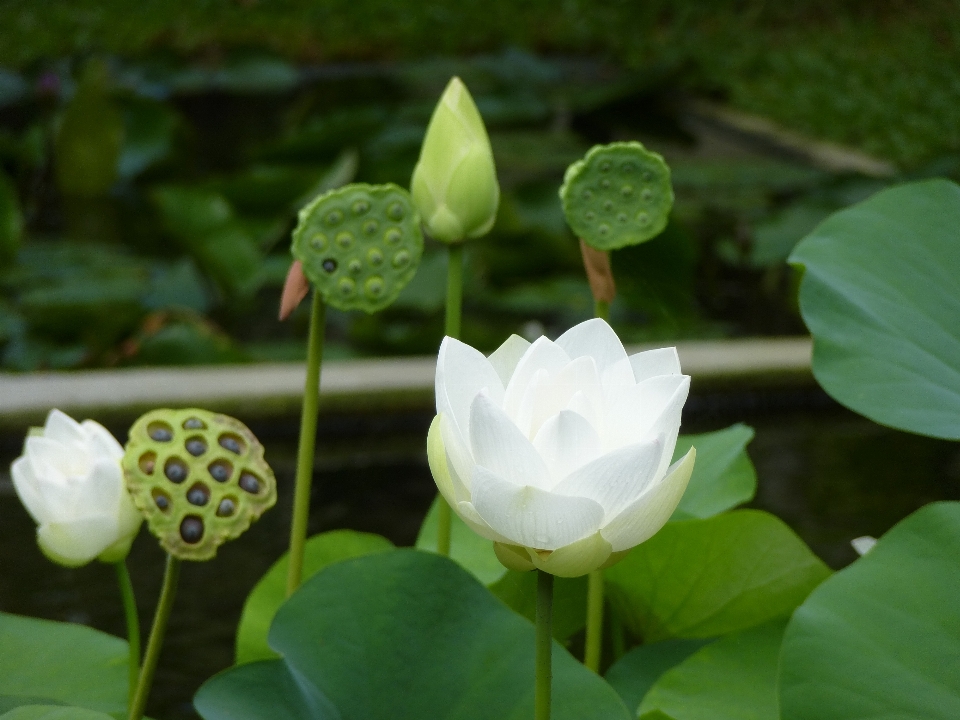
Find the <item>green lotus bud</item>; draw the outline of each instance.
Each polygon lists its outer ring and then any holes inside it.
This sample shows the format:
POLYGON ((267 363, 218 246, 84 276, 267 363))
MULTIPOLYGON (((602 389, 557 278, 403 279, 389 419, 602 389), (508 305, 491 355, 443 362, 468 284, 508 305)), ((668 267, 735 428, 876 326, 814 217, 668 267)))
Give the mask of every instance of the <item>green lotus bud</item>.
POLYGON ((371 314, 390 305, 415 274, 423 251, 423 240, 419 218, 407 191, 393 184, 375 185, 354 183, 321 195, 300 211, 298 224, 293 233, 292 253, 302 264, 303 273, 322 295, 326 303, 341 310, 361 309, 371 314))
POLYGON ((489 232, 495 221, 499 200, 499 190, 491 147, 481 116, 466 87, 458 77, 452 77, 432 115, 411 181, 411 194, 427 231, 434 239, 449 243, 479 237, 489 232))
POLYGON ((214 556, 219 545, 240 535, 276 501, 276 482, 272 471, 263 458, 263 446, 243 423, 233 418, 198 409, 173 410, 157 409, 142 415, 131 428, 122 463, 128 489, 136 505, 146 517, 151 531, 170 554, 182 560, 207 560, 214 556))
POLYGON ((668 166, 659 154, 646 150, 642 144, 634 141, 595 146, 580 160, 568 167, 559 193, 568 224, 579 237, 592 247, 606 251, 644 242, 656 236, 665 228, 674 198, 668 166))

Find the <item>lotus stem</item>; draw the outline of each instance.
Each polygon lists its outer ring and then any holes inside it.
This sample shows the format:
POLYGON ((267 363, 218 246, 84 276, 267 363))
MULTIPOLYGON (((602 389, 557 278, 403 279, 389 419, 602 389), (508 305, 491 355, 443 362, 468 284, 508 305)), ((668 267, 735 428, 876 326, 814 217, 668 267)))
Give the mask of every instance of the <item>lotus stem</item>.
POLYGON ((584 663, 586 667, 595 672, 599 672, 602 646, 602 638, 604 607, 604 588, 603 571, 598 569, 591 571, 588 575, 586 634, 584 663))
POLYGON ((552 666, 552 615, 553 593, 553 575, 537 569, 536 634, 535 710, 534 715, 535 720, 549 720, 551 712, 552 666))
POLYGON ((325 305, 319 292, 314 289, 311 311, 308 340, 307 368, 302 407, 293 510, 292 515, 286 594, 290 596, 301 584, 309 515, 310 495, 313 473, 319 400, 319 389, 325 329, 325 305))
POLYGON ((162 646, 168 622, 174 602, 181 564, 179 560, 168 553, 162 588, 151 631, 144 660, 128 715, 129 720, 142 720, 162 646))
POLYGON ((117 576, 127 628, 129 656, 129 685, 128 704, 132 705, 136 691, 140 670, 140 629, 138 612, 133 587, 125 559, 114 564, 117 576))
POLYGON ((610 303, 606 300, 595 300, 594 316, 609 322, 609 317, 610 303))
MULTIPOLYGON (((459 339, 461 330, 462 309, 463 269, 463 243, 448 244, 448 269, 445 326, 445 335, 459 339)), ((437 553, 448 557, 450 553, 451 537, 452 511, 446 501, 440 496, 438 507, 437 536, 437 553)))

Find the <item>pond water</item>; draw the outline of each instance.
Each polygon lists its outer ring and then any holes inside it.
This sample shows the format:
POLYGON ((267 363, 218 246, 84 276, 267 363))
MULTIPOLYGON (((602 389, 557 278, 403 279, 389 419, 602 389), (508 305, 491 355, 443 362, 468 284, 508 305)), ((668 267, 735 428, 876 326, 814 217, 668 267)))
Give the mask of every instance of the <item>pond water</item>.
MULTIPOLYGON (((960 500, 960 444, 915 436, 880 427, 839 407, 813 388, 694 395, 685 409, 684 431, 695 432, 719 429, 739 420, 752 424, 757 434, 749 449, 760 483, 753 506, 774 512, 795 529, 825 561, 837 569, 855 559, 848 540, 864 534, 879 535, 922 504, 941 499, 960 500)), ((195 718, 190 699, 201 682, 232 662, 234 633, 245 596, 271 563, 287 548, 298 420, 294 418, 268 422, 247 421, 267 446, 267 457, 276 471, 280 488, 278 504, 240 539, 224 546, 212 564, 184 564, 176 603, 148 711, 151 716, 171 720, 195 718)), ((380 533, 401 545, 413 544, 421 519, 436 492, 425 460, 424 441, 432 413, 413 411, 399 414, 323 416, 321 421, 310 529, 311 534, 340 527, 380 533)), ((0 448, 0 611, 82 623, 122 636, 124 625, 112 568, 98 563, 75 570, 61 569, 44 560, 33 541, 34 525, 14 495, 6 468, 18 453, 22 437, 2 436, 0 448)), ((163 555, 152 536, 143 531, 136 541, 129 560, 144 629, 147 633, 162 576, 163 555)), ((122 437, 124 428, 110 428, 122 437)))

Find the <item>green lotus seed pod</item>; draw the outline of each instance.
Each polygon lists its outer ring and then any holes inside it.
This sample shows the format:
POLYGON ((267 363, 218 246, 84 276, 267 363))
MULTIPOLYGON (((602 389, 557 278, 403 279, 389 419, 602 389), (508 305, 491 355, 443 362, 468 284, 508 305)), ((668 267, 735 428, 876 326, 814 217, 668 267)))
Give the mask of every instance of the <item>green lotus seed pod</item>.
POLYGON ((135 503, 147 518, 149 527, 170 554, 182 560, 207 560, 214 556, 219 545, 240 535, 276 501, 276 482, 273 472, 263 458, 264 448, 244 424, 233 418, 199 409, 157 409, 142 415, 131 428, 122 463, 127 485, 135 503))
POLYGON ((641 143, 633 141, 594 146, 583 158, 568 167, 559 193, 567 221, 574 232, 588 244, 600 250, 610 250, 641 243, 656 236, 665 228, 674 199, 669 168, 659 154, 646 150, 641 143))
POLYGON ((301 210, 298 224, 293 233, 292 253, 302 263, 304 273, 330 306, 343 310, 359 309, 372 313, 387 307, 415 274, 423 251, 423 240, 419 217, 411 202, 409 193, 396 185, 351 184, 322 195, 301 210))

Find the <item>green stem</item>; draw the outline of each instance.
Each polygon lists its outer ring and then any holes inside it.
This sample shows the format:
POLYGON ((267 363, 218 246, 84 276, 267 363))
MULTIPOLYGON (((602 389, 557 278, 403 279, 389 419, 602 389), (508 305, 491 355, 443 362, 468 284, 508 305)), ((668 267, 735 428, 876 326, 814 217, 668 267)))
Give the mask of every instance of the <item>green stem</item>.
POLYGON ((445 335, 459 339, 461 330, 462 307, 463 263, 463 243, 448 244, 448 270, 445 327, 445 335))
POLYGON ((140 630, 139 619, 133 587, 125 559, 114 564, 123 605, 127 628, 129 656, 129 690, 128 703, 132 703, 136 691, 140 669, 140 630))
POLYGON ((551 711, 552 666, 551 662, 552 638, 553 575, 537 569, 536 630, 535 712, 534 716, 535 720, 549 720, 551 711))
POLYGON ((595 300, 595 304, 594 313, 595 317, 603 319, 609 322, 609 315, 610 303, 602 300, 595 300))
POLYGON ((319 390, 325 327, 325 305, 319 292, 314 290, 308 339, 307 368, 302 409, 290 539, 286 593, 288 597, 298 588, 302 580, 304 553, 308 527, 310 494, 313 473, 319 400, 319 390))
MULTIPOLYGON (((462 308, 463 270, 463 243, 448 244, 448 269, 445 326, 445 335, 450 337, 459 339, 461 330, 462 308)), ((452 515, 451 507, 441 497, 439 501, 437 532, 437 550, 439 554, 446 556, 450 555, 452 515)))
POLYGON ((180 570, 180 561, 168 553, 162 588, 142 667, 128 716, 129 720, 141 720, 143 716, 155 673, 167 626, 174 602, 180 570))
POLYGON ((599 672, 602 644, 602 633, 604 609, 604 589, 603 570, 595 569, 588 574, 588 588, 585 651, 584 663, 586 667, 595 672, 599 672))

